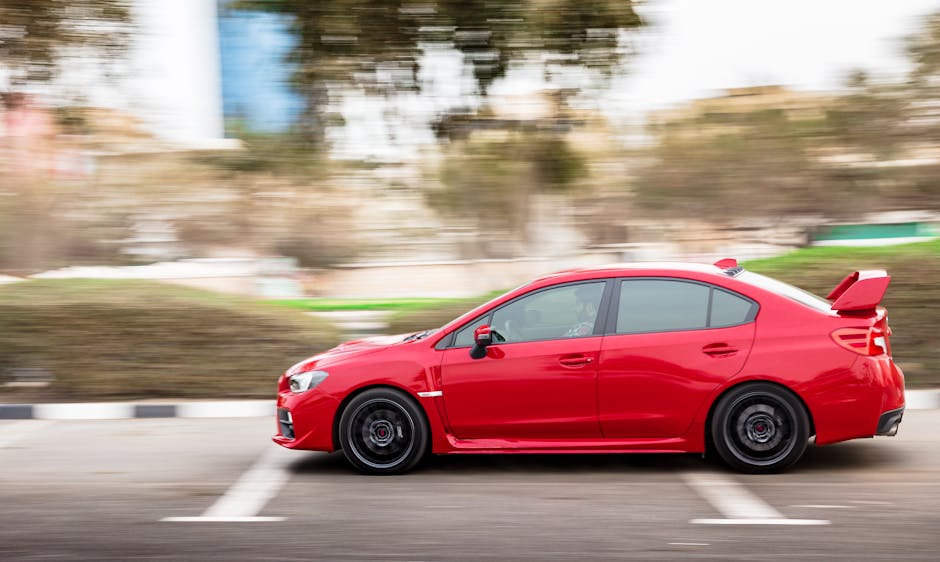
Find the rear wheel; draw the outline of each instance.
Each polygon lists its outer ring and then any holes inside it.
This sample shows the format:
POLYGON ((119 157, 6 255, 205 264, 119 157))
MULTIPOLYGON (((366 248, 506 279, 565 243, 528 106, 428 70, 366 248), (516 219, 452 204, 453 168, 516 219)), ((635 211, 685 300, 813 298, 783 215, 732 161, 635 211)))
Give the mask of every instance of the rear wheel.
POLYGON ((720 399, 713 414, 710 427, 713 444, 721 457, 729 466, 741 471, 755 473, 778 472, 792 466, 804 453, 809 438, 810 424, 806 411, 798 398, 786 389, 770 383, 749 383, 733 389, 720 399))
POLYGON ((408 471, 420 461, 428 447, 428 430, 420 409, 409 396, 400 391, 387 388, 376 388, 364 392, 354 397, 342 412, 339 425, 340 444, 348 461, 359 471, 370 474, 395 474, 408 471))

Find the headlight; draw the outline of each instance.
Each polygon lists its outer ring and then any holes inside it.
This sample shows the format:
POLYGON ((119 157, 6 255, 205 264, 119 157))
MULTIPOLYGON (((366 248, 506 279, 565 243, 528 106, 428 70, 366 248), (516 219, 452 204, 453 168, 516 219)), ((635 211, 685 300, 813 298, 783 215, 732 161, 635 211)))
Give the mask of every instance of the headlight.
POLYGON ((324 371, 309 371, 292 375, 289 378, 290 390, 295 393, 302 393, 315 387, 328 377, 328 373, 324 371))

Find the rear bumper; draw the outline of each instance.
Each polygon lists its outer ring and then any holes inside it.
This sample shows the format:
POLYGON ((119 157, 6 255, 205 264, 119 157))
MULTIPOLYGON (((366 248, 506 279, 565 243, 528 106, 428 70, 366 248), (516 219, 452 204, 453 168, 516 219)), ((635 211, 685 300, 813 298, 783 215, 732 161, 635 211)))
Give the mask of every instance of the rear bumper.
POLYGON ((880 416, 876 432, 876 435, 892 436, 896 435, 897 432, 902 419, 905 408, 899 408, 885 412, 880 416))

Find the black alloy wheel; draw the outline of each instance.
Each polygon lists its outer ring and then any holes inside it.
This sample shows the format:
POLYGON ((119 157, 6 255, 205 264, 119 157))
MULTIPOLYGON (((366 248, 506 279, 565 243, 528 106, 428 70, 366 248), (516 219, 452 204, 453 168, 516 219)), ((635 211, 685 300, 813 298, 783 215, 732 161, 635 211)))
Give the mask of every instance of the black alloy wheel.
POLYGON ((780 386, 770 383, 748 383, 733 389, 721 398, 713 414, 710 427, 713 444, 721 457, 731 467, 744 472, 755 473, 781 472, 796 463, 805 451, 810 434, 810 423, 806 412, 800 400, 791 392, 780 386))
POLYGON ((423 413, 415 402, 403 392, 388 388, 376 388, 365 391, 354 397, 344 409, 339 422, 339 434, 340 444, 347 459, 357 470, 369 474, 397 474, 410 470, 423 458, 428 447, 429 434, 423 413))

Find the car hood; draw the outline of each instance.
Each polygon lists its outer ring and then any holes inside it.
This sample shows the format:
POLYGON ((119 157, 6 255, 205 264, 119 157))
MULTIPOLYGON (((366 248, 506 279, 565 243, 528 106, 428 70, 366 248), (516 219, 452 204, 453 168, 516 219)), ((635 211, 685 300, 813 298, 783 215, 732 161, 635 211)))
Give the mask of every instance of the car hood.
POLYGON ((394 347, 415 343, 416 340, 412 339, 413 333, 370 337, 352 340, 342 343, 331 349, 303 360, 289 368, 286 373, 288 376, 295 373, 307 371, 316 368, 321 368, 352 357, 370 354, 394 347))

